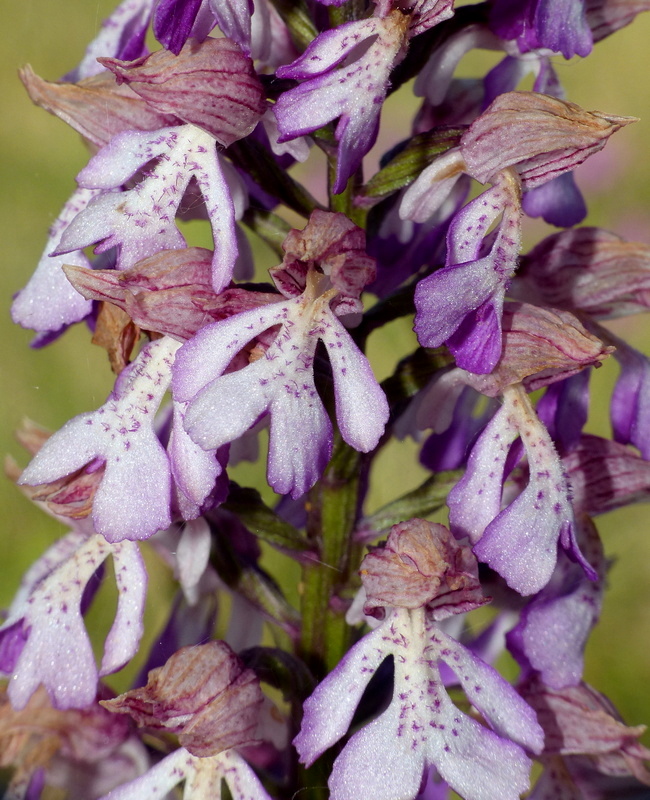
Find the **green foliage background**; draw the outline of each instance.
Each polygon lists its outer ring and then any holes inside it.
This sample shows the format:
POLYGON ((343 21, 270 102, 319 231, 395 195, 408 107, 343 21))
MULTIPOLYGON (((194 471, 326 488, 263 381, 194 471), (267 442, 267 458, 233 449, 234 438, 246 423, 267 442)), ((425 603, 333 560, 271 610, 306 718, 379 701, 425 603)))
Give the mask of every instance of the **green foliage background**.
MULTIPOLYGON (((44 351, 29 350, 30 333, 12 325, 8 311, 11 295, 20 289, 32 273, 44 245, 47 228, 74 187, 74 177, 88 159, 85 148, 73 130, 30 103, 15 73, 19 66, 29 62, 39 75, 54 81, 78 62, 86 45, 112 7, 111 0, 29 0, 10 4, 2 0, 2 45, 0 49, 0 95, 2 106, 0 130, 0 241, 2 245, 0 340, 0 453, 10 453, 23 464, 27 462, 11 433, 25 415, 54 430, 72 416, 100 405, 113 385, 105 354, 90 344, 87 331, 80 325, 44 351)), ((569 99, 587 108, 640 117, 640 122, 618 133, 603 151, 580 169, 578 177, 590 207, 589 222, 650 243, 650 95, 649 66, 650 15, 645 15, 610 39, 597 45, 589 59, 556 62, 569 99)), ((587 650, 586 678, 613 699, 629 723, 650 722, 650 516, 647 505, 618 511, 598 521, 608 556, 615 559, 603 616, 587 650)), ((65 529, 29 503, 8 480, 0 478, 0 608, 9 602, 25 569, 65 529)), ((380 505, 413 485, 420 471, 412 462, 415 449, 407 444, 392 447, 382 458, 382 471, 371 498, 372 505, 380 505)), ((382 378, 414 339, 408 325, 397 325, 371 342, 370 354, 382 378)), ((608 363, 595 375, 590 431, 608 434, 607 404, 617 367, 608 363)), ((413 103, 392 98, 383 117, 381 139, 375 153, 407 133, 413 103)), ((650 353, 647 316, 613 322, 616 331, 635 346, 650 353)), ((462 63, 466 75, 482 74, 486 64, 496 64, 496 54, 475 54, 462 63)), ((169 591, 169 576, 161 570, 153 573, 151 590, 169 591)), ((152 631, 158 627, 165 604, 148 609, 147 624, 152 631)), ((544 225, 531 222, 528 232, 531 243, 553 231, 544 225)))

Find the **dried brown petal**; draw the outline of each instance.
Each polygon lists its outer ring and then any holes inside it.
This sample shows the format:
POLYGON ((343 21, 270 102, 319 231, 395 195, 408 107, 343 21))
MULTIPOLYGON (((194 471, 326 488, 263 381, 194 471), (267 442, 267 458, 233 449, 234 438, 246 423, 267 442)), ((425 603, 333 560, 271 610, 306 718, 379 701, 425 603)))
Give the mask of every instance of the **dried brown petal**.
POLYGON ((93 77, 81 81, 77 84, 48 82, 40 78, 28 65, 19 71, 19 75, 32 101, 68 124, 90 142, 98 147, 105 146, 115 134, 130 130, 153 130, 178 124, 179 120, 175 116, 157 111, 151 107, 128 86, 118 86, 115 76, 109 72, 103 72, 93 77))
POLYGON ((360 572, 367 598, 363 613, 381 615, 380 609, 387 606, 415 609, 426 605, 436 619, 442 619, 452 614, 464 612, 488 602, 483 596, 478 578, 478 565, 470 547, 459 545, 446 526, 415 518, 392 527, 387 542, 371 551, 362 561, 360 572))
MULTIPOLYGON (((90 515, 95 494, 103 477, 105 466, 96 462, 53 482, 36 486, 21 485, 20 489, 31 501, 44 503, 53 514, 71 519, 81 519, 90 515)), ((20 429, 16 430, 16 436, 22 445, 32 456, 36 454, 52 433, 28 420, 24 420, 20 429)), ((8 457, 5 460, 5 472, 12 481, 17 482, 24 471, 12 458, 8 457)))
POLYGON ((24 485, 20 487, 24 494, 32 501, 45 503, 53 514, 71 519, 82 519, 88 517, 92 511, 95 494, 102 480, 106 468, 101 464, 98 468, 91 470, 85 467, 57 481, 33 487, 24 485))
POLYGON ((258 680, 253 671, 245 668, 237 656, 224 641, 214 641, 207 644, 179 649, 163 666, 149 672, 147 686, 126 692, 113 700, 102 702, 103 706, 116 713, 129 714, 138 725, 177 734, 181 745, 196 757, 207 757, 231 748, 249 745, 256 742, 255 733, 263 697, 258 680))
POLYGON ((583 435, 578 446, 562 459, 572 490, 573 507, 594 516, 636 502, 650 502, 650 462, 643 459, 628 446, 606 439, 591 435, 583 435))
POLYGON ((608 115, 598 111, 588 112, 578 106, 547 95, 531 92, 508 92, 498 96, 483 114, 472 123, 461 139, 461 151, 470 175, 483 183, 487 182, 503 169, 510 167, 516 168, 526 188, 533 188, 564 172, 574 169, 590 155, 603 148, 610 135, 636 119, 631 117, 608 115))
POLYGON ((115 374, 119 375, 130 362, 130 357, 134 347, 140 336, 140 329, 134 324, 129 315, 111 303, 103 302, 100 308, 94 333, 92 339, 92 343, 106 349, 109 357, 111 368, 115 374))
POLYGON ((486 376, 467 373, 466 382, 478 391, 490 397, 496 397, 508 386, 522 382, 529 392, 576 374, 586 367, 599 364, 615 350, 587 331, 577 317, 567 311, 539 307, 523 303, 510 302, 505 304, 503 316, 503 348, 501 357, 494 371, 486 376))
POLYGON ((19 428, 16 430, 15 435, 20 444, 24 448, 33 456, 39 451, 47 439, 52 435, 51 431, 39 425, 28 418, 24 418, 19 428))
POLYGON ((226 147, 249 134, 260 120, 266 108, 263 90, 250 58, 244 55, 239 45, 227 38, 208 38, 201 43, 189 39, 178 55, 164 49, 130 62, 111 58, 97 59, 115 74, 119 83, 126 83, 153 108, 164 114, 171 114, 188 123, 194 124, 211 134, 226 147))
POLYGON ((581 310, 598 317, 613 317, 642 312, 650 308, 650 245, 637 242, 627 242, 617 235, 595 227, 585 227, 565 231, 546 238, 522 259, 517 295, 527 300, 527 293, 537 301, 554 307, 581 310))
POLYGON ((282 244, 285 254, 282 265, 270 270, 270 274, 279 290, 287 297, 299 296, 305 289, 307 274, 310 268, 317 268, 330 279, 331 283, 343 295, 351 299, 357 310, 356 303, 364 287, 375 278, 376 270, 375 260, 366 254, 366 232, 357 227, 345 214, 322 211, 316 208, 312 213, 304 230, 291 230, 282 244))
POLYGON ((178 250, 162 251, 138 263, 128 270, 95 270, 69 265, 64 266, 67 277, 78 292, 88 299, 105 300, 121 308, 142 329, 172 336, 182 340, 189 339, 202 327, 209 323, 280 299, 276 293, 251 291, 236 287, 228 289, 217 295, 212 288, 211 275, 212 252, 203 248, 185 248, 178 250))
POLYGON ((644 725, 632 727, 626 726, 608 699, 586 684, 557 690, 547 687, 538 678, 533 677, 520 687, 519 691, 536 713, 540 724, 545 732, 544 755, 587 755, 595 757, 597 768, 606 773, 608 764, 614 759, 627 766, 628 774, 633 774, 640 780, 650 783, 650 775, 643 765, 644 761, 650 760, 650 751, 637 741, 647 729, 644 725))
POLYGON ((11 784, 18 784, 23 777, 28 779, 38 768, 47 768, 54 757, 70 759, 72 763, 81 767, 100 762, 122 745, 129 736, 129 721, 117 718, 98 705, 93 705, 83 709, 70 709, 62 710, 53 708, 45 689, 41 686, 34 693, 25 707, 20 710, 13 709, 6 695, 6 689, 0 689, 0 767, 13 767, 16 771, 11 784))

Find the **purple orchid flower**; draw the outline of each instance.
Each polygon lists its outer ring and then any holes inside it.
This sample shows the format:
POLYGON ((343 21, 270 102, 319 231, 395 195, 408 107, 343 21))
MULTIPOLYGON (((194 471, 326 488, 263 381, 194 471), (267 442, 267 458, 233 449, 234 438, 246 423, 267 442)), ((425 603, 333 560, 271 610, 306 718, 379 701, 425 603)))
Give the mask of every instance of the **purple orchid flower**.
POLYGON ((66 277, 62 269, 63 263, 84 267, 90 267, 90 262, 81 249, 70 251, 66 255, 52 258, 49 254, 59 242, 62 233, 73 219, 87 207, 91 200, 99 195, 100 189, 76 189, 51 227, 45 248, 35 271, 26 286, 15 297, 11 310, 13 322, 40 332, 55 332, 67 325, 81 320, 90 313, 92 303, 75 290, 66 277))
POLYGON ((96 530, 113 543, 126 539, 143 539, 171 525, 170 510, 171 476, 168 458, 154 429, 154 416, 171 381, 171 365, 179 342, 166 338, 154 341, 144 348, 136 360, 120 375, 106 404, 96 411, 80 415, 69 421, 58 432, 48 439, 21 476, 20 484, 37 485, 54 481, 86 465, 105 463, 105 471, 93 503, 92 517, 96 530))
POLYGON ((588 576, 595 580, 596 574, 581 554, 575 542, 574 527, 574 513, 570 503, 568 485, 552 441, 546 430, 536 417, 527 395, 521 388, 511 387, 504 391, 504 404, 485 429, 472 450, 465 475, 449 494, 450 523, 457 536, 467 536, 474 545, 474 553, 504 577, 509 586, 524 595, 535 594, 546 586, 556 566, 558 541, 582 565, 588 576), (501 510, 504 472, 511 446, 520 436, 529 462, 529 483, 510 505, 501 510))
POLYGON ((459 366, 474 373, 490 373, 501 355, 501 320, 505 291, 513 274, 520 246, 520 226, 519 189, 517 181, 505 178, 467 205, 455 216, 447 235, 447 258, 445 267, 420 282, 416 290, 415 301, 417 311, 415 329, 419 340, 425 347, 436 347, 446 341, 459 366), (489 245, 484 240, 491 226, 502 215, 496 236, 489 245), (484 248, 489 248, 485 255, 480 254, 484 248))
POLYGON ((334 293, 327 281, 310 272, 304 294, 296 299, 243 313, 205 327, 177 353, 174 370, 173 391, 177 399, 188 404, 184 423, 190 437, 202 447, 212 450, 241 436, 266 412, 271 416, 268 481, 279 494, 290 494, 295 498, 305 493, 320 476, 330 456, 332 444, 331 424, 316 390, 312 366, 318 341, 325 343, 332 367, 336 400, 336 415, 344 440, 360 451, 367 452, 376 446, 388 416, 388 406, 369 365, 329 306, 334 293), (281 329, 263 356, 243 369, 223 375, 233 357, 254 337, 278 324, 281 329))
POLYGON ((580 565, 573 562, 563 553, 559 557, 555 571, 549 583, 523 610, 519 621, 507 636, 508 648, 526 671, 537 671, 545 684, 556 689, 578 685, 583 675, 584 651, 590 632, 599 619, 602 604, 606 566, 602 545, 595 527, 588 517, 582 515, 578 523, 578 541, 582 551, 598 575, 598 581, 589 580, 580 565))
POLYGON ((650 359, 618 338, 610 334, 609 337, 616 348, 614 356, 621 368, 611 399, 610 413, 614 437, 617 442, 624 444, 632 444, 639 449, 643 458, 650 461, 650 359))
POLYGON ((523 747, 539 753, 543 739, 533 713, 498 673, 437 627, 435 621, 484 603, 477 593, 476 564, 468 548, 457 545, 444 527, 418 519, 393 527, 385 549, 377 548, 363 561, 360 572, 367 592, 367 609, 385 614, 381 625, 358 641, 305 702, 302 728, 294 742, 303 762, 308 765, 345 735, 364 690, 381 663, 391 655, 394 660, 394 687, 389 708, 351 737, 336 760, 329 783, 332 800, 346 800, 371 794, 379 800, 415 796, 431 766, 450 786, 468 800, 484 799, 483 785, 489 784, 492 795, 515 800, 527 788, 529 763, 523 747), (446 693, 440 675, 439 660, 452 669, 469 699, 491 726, 486 728, 459 711, 446 693), (388 597, 395 605, 387 606, 388 597))
POLYGON ((97 61, 99 57, 113 57, 128 60, 139 58, 147 53, 145 39, 155 0, 124 0, 105 21, 99 33, 88 46, 82 60, 78 66, 64 77, 65 81, 74 82, 97 75, 106 68, 97 61))
POLYGON ((377 719, 352 736, 335 763, 329 785, 333 800, 344 800, 371 792, 379 800, 416 795, 426 769, 432 764, 450 786, 468 800, 483 798, 481 785, 488 782, 494 794, 513 800, 527 789, 529 762, 520 745, 539 750, 542 740, 533 715, 508 684, 493 670, 414 611, 394 609, 378 629, 366 635, 346 656, 305 704, 302 731, 294 742, 304 762, 310 765, 322 752, 345 735, 360 697, 381 662, 392 655, 395 662, 395 688, 389 708, 377 719), (456 671, 470 700, 492 724, 494 731, 480 725, 457 710, 442 687, 436 661, 442 660, 456 671), (337 708, 336 717, 326 709, 337 708))
POLYGON ((291 230, 283 245, 286 254, 282 265, 271 271, 274 282, 290 300, 256 308, 204 327, 176 355, 173 385, 175 399, 186 404, 185 427, 191 438, 204 449, 216 449, 240 437, 264 415, 270 415, 269 484, 279 493, 300 497, 318 480, 330 456, 332 445, 332 426, 314 383, 313 364, 318 342, 325 344, 333 374, 336 414, 342 438, 360 452, 369 452, 377 445, 388 417, 388 405, 367 361, 337 317, 358 314, 361 307, 359 296, 365 284, 375 276, 374 261, 365 254, 365 234, 342 214, 314 211, 304 231, 291 230), (252 340, 273 327, 280 326, 262 356, 240 369, 224 374, 237 354, 252 340))
POLYGON ((184 238, 173 222, 186 187, 192 178, 196 179, 205 198, 217 248, 213 260, 213 287, 218 292, 229 283, 237 254, 235 232, 235 213, 229 190, 221 168, 213 137, 192 124, 152 132, 130 132, 118 135, 90 161, 78 177, 79 186, 104 190, 68 225, 53 255, 62 255, 99 242, 95 252, 102 252, 115 245, 119 246, 117 269, 122 270, 161 250, 186 247, 184 238), (159 159, 158 163, 145 179, 130 190, 123 192, 118 190, 135 172, 154 159, 159 159))
POLYGON ((554 384, 548 387, 545 393, 536 405, 536 412, 540 420, 545 426, 561 451, 566 453, 574 448, 578 444, 588 417, 590 395, 589 391, 590 369, 585 369, 580 372, 554 384))
POLYGON ((574 168, 592 153, 602 148, 610 135, 632 120, 583 111, 579 107, 545 95, 512 92, 500 96, 463 134, 458 147, 447 151, 424 170, 403 196, 400 214, 405 218, 421 222, 430 217, 446 198, 463 173, 494 185, 458 212, 451 224, 447 236, 447 260, 444 268, 420 282, 416 291, 416 316, 415 329, 422 345, 432 347, 446 343, 454 354, 458 365, 472 372, 485 374, 493 370, 501 354, 501 317, 505 292, 515 272, 521 241, 521 190, 536 188, 574 168), (495 233, 488 236, 489 229, 500 216, 501 221, 495 233))
POLYGON ((517 40, 521 50, 544 48, 561 53, 567 59, 575 55, 586 56, 590 53, 593 45, 592 33, 587 20, 585 0, 528 0, 524 3, 515 5, 507 0, 494 0, 490 12, 490 27, 502 38, 508 40, 517 40))
POLYGON ((335 134, 339 147, 334 193, 342 192, 349 178, 360 166, 363 156, 370 150, 376 139, 380 109, 387 91, 390 70, 404 57, 409 17, 397 11, 384 18, 375 17, 351 22, 321 34, 296 61, 277 70, 278 77, 304 81, 300 85, 282 94, 274 107, 282 142, 312 132, 333 120, 339 118, 335 134))
POLYGON ((66 541, 66 553, 49 551, 42 566, 44 573, 54 559, 51 570, 30 586, 24 586, 0 632, 0 640, 8 636, 15 642, 19 632, 21 641, 1 668, 12 676, 8 692, 14 708, 23 708, 40 684, 44 684, 55 708, 83 708, 93 702, 96 696, 98 676, 113 673, 121 668, 136 654, 143 629, 142 619, 147 581, 145 568, 136 543, 127 541, 110 544, 99 534, 87 536, 71 536, 66 541), (104 655, 99 673, 96 666, 90 639, 83 622, 81 606, 86 586, 108 555, 113 556, 118 594, 118 605, 115 619, 104 645, 104 655))
POLYGON ((190 37, 200 40, 204 39, 217 23, 226 37, 238 43, 248 55, 251 49, 251 17, 253 10, 253 0, 176 0, 158 0, 153 21, 153 28, 156 38, 169 50, 177 56, 190 37))

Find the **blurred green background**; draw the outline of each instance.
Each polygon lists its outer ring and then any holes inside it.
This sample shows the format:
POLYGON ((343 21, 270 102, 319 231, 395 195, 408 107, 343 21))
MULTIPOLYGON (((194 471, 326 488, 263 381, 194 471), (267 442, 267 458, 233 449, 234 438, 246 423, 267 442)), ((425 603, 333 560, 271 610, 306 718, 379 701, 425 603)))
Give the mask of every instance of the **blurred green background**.
MULTIPOLYGON (((25 415, 54 430, 72 416, 101 405, 113 383, 104 352, 90 345, 88 332, 80 325, 44 351, 29 350, 30 333, 12 325, 8 312, 11 296, 25 284, 40 256, 48 228, 74 187, 74 177, 87 160, 86 151, 78 136, 57 119, 31 105, 15 73, 19 66, 29 62, 39 75, 54 81, 78 62, 86 45, 114 4, 108 0, 28 0, 10 4, 3 0, 0 93, 2 100, 0 163, 0 226, 4 252, 1 279, 0 451, 27 463, 11 433, 25 415)), ((616 135, 603 152, 579 169, 578 182, 585 191, 590 210, 589 222, 650 243, 650 96, 649 67, 650 15, 645 15, 610 39, 598 44, 589 59, 556 63, 569 99, 586 108, 639 117, 641 121, 616 135)), ((601 622, 594 634, 587 652, 586 679, 610 696, 630 723, 650 722, 650 511, 645 505, 615 512, 598 521, 608 556, 616 560, 601 622)), ((29 503, 7 479, 0 479, 1 524, 0 608, 9 602, 25 569, 64 529, 29 503)), ((411 487, 422 474, 413 462, 415 446, 406 442, 392 446, 382 456, 382 474, 369 501, 377 506, 411 487)), ((381 378, 415 341, 408 325, 398 323, 371 341, 370 355, 381 378)), ((612 362, 596 373, 593 388, 593 405, 589 430, 608 435, 607 404, 617 369, 612 362)), ((412 102, 391 98, 383 118, 381 138, 375 153, 407 134, 412 102)), ((616 322, 613 327, 637 348, 650 352, 648 318, 637 317, 616 322)), ((498 60, 495 54, 475 54, 462 62, 462 74, 477 75, 498 60)), ((552 230, 533 222, 527 231, 531 243, 552 230)), ((147 624, 154 629, 161 621, 155 609, 148 609, 147 624)), ((163 572, 155 580, 167 581, 163 572)))

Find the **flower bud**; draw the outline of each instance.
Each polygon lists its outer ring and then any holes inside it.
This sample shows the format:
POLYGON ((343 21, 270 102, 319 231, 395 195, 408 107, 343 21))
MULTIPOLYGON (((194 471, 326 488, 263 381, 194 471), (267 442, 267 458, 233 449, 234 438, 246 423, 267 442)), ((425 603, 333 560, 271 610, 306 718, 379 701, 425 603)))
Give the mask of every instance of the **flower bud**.
POLYGON ((375 260, 366 253, 366 233, 343 214, 317 210, 313 211, 307 224, 303 230, 292 229, 282 243, 285 254, 282 265, 270 270, 270 274, 279 290, 287 297, 297 297, 305 290, 307 273, 313 264, 329 278, 331 283, 344 297, 338 301, 345 300, 346 311, 362 311, 359 297, 364 287, 375 278, 376 270, 375 260))
POLYGON ((459 545, 447 528, 442 525, 415 518, 392 527, 387 542, 382 546, 372 549, 362 562, 360 572, 367 598, 363 613, 382 616, 384 606, 414 609, 424 606, 433 611, 433 618, 438 620, 473 609, 490 601, 483 597, 478 577, 478 565, 470 547, 459 545))
POLYGON ((631 727, 627 726, 609 700, 586 683, 556 690, 546 686, 535 676, 519 688, 520 693, 536 712, 539 721, 546 734, 544 754, 576 755, 583 754, 601 758, 618 754, 625 757, 628 766, 640 779, 642 775, 647 783, 650 777, 642 762, 650 759, 650 751, 638 741, 647 728, 642 725, 631 727))
POLYGON ((591 435, 583 435, 578 446, 562 459, 572 490, 574 507, 592 515, 603 513, 636 502, 647 502, 650 498, 650 464, 627 446, 614 441, 591 435))
POLYGON ((483 183, 490 181, 498 172, 512 166, 516 167, 525 189, 534 188, 563 173, 574 169, 588 157, 602 148, 612 134, 629 123, 636 121, 634 117, 624 117, 586 111, 574 104, 543 94, 531 92, 508 92, 498 96, 483 114, 472 123, 461 139, 461 151, 470 175, 483 183))
POLYGON ((596 227, 584 227, 561 232, 546 238, 522 259, 522 268, 518 294, 527 297, 530 293, 541 302, 560 308, 577 309, 601 318, 622 316, 646 311, 650 306, 650 245, 638 242, 627 242, 617 235, 596 227))
POLYGON ((149 672, 147 685, 127 692, 102 704, 111 711, 130 715, 138 725, 178 734, 180 744, 193 755, 201 758, 218 754, 222 751, 255 743, 258 714, 263 698, 258 680, 252 670, 246 669, 236 655, 224 641, 213 641, 204 645, 185 647, 176 652, 163 666, 149 672))
POLYGON ((226 38, 216 39, 208 38, 204 42, 188 41, 177 56, 166 50, 161 50, 131 62, 126 62, 113 58, 103 58, 99 61, 115 74, 119 83, 126 83, 153 108, 162 113, 174 115, 184 121, 198 126, 213 136, 226 147, 249 134, 257 124, 266 108, 262 87, 250 60, 236 43, 226 38))
POLYGON ((522 382, 527 390, 531 391, 567 378, 588 366, 599 365, 614 349, 587 331, 578 319, 570 312, 540 307, 523 303, 507 302, 504 307, 503 318, 503 348, 500 360, 492 373, 485 375, 467 374, 466 382, 475 389, 490 397, 498 396, 505 387, 522 382))

